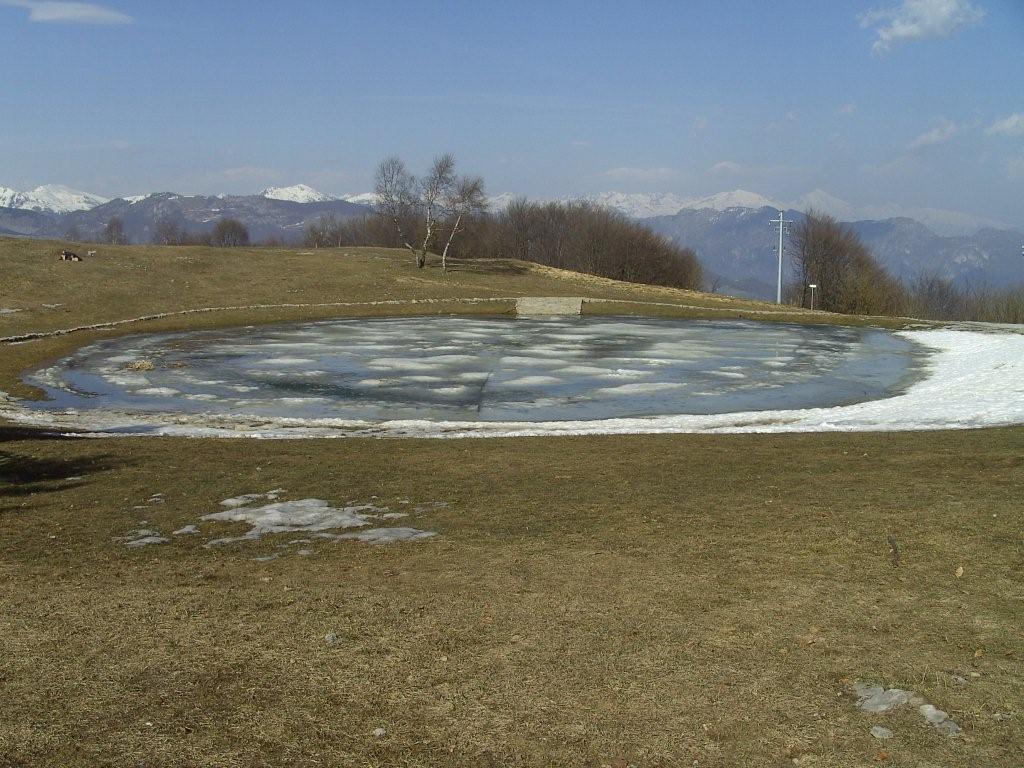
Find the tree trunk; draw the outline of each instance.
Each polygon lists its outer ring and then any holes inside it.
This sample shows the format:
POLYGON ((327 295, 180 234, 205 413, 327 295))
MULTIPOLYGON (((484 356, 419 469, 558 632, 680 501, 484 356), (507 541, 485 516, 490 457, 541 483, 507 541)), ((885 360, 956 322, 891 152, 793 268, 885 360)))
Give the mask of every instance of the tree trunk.
POLYGON ((417 268, 421 269, 425 267, 426 255, 434 234, 435 222, 432 217, 428 214, 426 225, 426 233, 421 247, 417 257, 417 268))
POLYGON ((458 231, 462 216, 463 215, 459 214, 453 227, 442 253, 442 271, 446 272, 446 259, 448 251, 456 233, 458 231))

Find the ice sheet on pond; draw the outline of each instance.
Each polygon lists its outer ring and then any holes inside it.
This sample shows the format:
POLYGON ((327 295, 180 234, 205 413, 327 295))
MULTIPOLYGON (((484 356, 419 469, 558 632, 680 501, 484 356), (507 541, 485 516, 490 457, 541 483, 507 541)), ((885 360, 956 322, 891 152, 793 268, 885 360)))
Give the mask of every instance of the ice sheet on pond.
POLYGON ((882 330, 727 321, 695 321, 642 318, 568 318, 534 319, 419 317, 333 321, 309 324, 128 337, 90 345, 27 379, 46 390, 52 400, 27 407, 59 411, 171 414, 299 420, 506 422, 588 421, 673 415, 697 415, 831 407, 888 397, 900 392, 922 374, 914 343, 882 330), (152 361, 152 370, 131 368, 133 360, 152 361))

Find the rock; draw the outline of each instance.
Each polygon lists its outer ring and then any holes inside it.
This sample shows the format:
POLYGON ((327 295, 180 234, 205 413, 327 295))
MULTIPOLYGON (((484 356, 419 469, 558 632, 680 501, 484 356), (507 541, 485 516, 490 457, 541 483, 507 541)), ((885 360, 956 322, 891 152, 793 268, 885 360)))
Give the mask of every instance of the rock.
POLYGON ((948 736, 954 736, 960 734, 962 730, 958 724, 951 719, 947 719, 935 726, 937 731, 948 736))
POLYGON ((129 535, 120 539, 128 549, 135 549, 150 545, 154 545, 166 543, 170 540, 163 536, 157 531, 149 529, 139 529, 129 533, 129 535))
POLYGON ((374 729, 372 733, 374 737, 379 739, 385 737, 387 733, 384 728, 379 727, 374 729))
POLYGON ((334 632, 332 631, 327 633, 324 637, 324 641, 328 646, 332 646, 337 645, 339 641, 339 636, 334 632))
POLYGON ((951 679, 955 684, 960 685, 966 685, 968 681, 966 678, 960 675, 952 675, 951 679))
POLYGON ((172 532, 172 535, 187 535, 198 534, 200 529, 195 525, 187 525, 172 532))
POLYGON ((913 692, 896 688, 886 689, 882 686, 871 686, 859 682, 854 684, 854 690, 858 698, 858 706, 864 711, 874 713, 882 713, 901 706, 911 703, 914 696, 913 692))
POLYGON ((930 704, 924 704, 919 707, 919 713, 924 717, 927 722, 933 726, 941 733, 948 735, 958 735, 961 731, 960 726, 950 719, 947 712, 938 709, 930 704))
POLYGON ((875 725, 870 730, 871 735, 876 739, 884 740, 893 738, 893 731, 883 726, 875 725))
POLYGON ((992 718, 1000 722, 1009 720, 1011 717, 1009 714, 997 712, 992 715, 992 718))

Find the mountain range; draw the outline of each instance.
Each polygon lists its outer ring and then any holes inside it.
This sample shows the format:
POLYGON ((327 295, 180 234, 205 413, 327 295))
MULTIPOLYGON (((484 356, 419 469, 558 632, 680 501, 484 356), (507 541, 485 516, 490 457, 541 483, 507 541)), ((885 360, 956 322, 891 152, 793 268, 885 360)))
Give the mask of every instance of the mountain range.
MULTIPOLYGON (((372 210, 367 206, 328 197, 316 200, 300 201, 257 195, 188 196, 171 193, 156 193, 104 201, 87 208, 67 210, 43 210, 18 207, 0 207, 0 234, 28 237, 49 237, 76 240, 98 240, 111 218, 121 219, 128 242, 151 243, 157 224, 163 221, 173 222, 182 232, 193 235, 209 232, 220 218, 234 218, 245 224, 254 242, 272 238, 285 242, 299 241, 307 224, 326 216, 342 219, 367 215, 372 210)), ((68 207, 67 200, 60 204, 68 207)))
MULTIPOLYGON (((584 200, 620 211, 677 243, 696 250, 716 290, 759 298, 773 298, 776 269, 775 239, 768 222, 781 211, 797 222, 810 207, 849 223, 884 266, 901 279, 911 279, 925 272, 937 273, 960 284, 984 283, 996 285, 1024 283, 1024 261, 1021 257, 1022 232, 983 217, 938 209, 885 206, 858 208, 819 189, 788 203, 742 189, 691 199, 668 193, 633 193, 611 192, 559 200, 584 200)), ((150 242, 157 222, 172 221, 187 234, 207 233, 218 219, 229 217, 243 221, 254 240, 299 241, 306 225, 328 215, 341 219, 369 215, 376 198, 372 192, 330 196, 304 184, 267 188, 257 195, 186 196, 167 192, 111 199, 59 185, 42 186, 23 193, 0 186, 0 235, 98 240, 110 218, 119 217, 131 242, 150 242)), ((490 198, 492 210, 501 210, 517 196, 502 194, 490 198)))
MULTIPOLYGON (((904 216, 879 220, 863 220, 847 222, 877 259, 894 276, 909 282, 924 274, 936 274, 961 286, 982 285, 998 286, 1024 284, 1024 260, 1020 254, 1024 233, 1016 230, 984 227, 969 235, 940 235, 919 221, 904 216)), ((754 298, 769 299, 774 297, 777 274, 777 236, 769 221, 778 216, 778 209, 770 205, 759 208, 734 207, 719 211, 708 209, 682 210, 674 215, 643 219, 645 225, 674 242, 695 249, 708 276, 708 282, 719 291, 754 298)), ((805 214, 799 210, 787 209, 784 217, 798 224, 805 214)))

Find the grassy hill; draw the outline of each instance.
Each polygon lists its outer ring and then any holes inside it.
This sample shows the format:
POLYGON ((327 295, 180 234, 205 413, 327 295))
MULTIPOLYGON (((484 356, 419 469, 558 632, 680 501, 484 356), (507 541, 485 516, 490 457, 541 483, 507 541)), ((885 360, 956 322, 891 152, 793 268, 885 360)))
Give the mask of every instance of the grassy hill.
MULTIPOLYGON (((0 766, 454 766, 1019 765, 1024 739, 1020 576, 1024 429, 884 434, 692 435, 446 440, 58 439, 32 430, 0 427, 0 766), (207 549, 210 536, 243 534, 246 525, 200 521, 230 497, 279 488, 282 497, 416 509, 409 524, 438 533, 433 539, 382 546, 317 539, 282 547, 292 534, 207 549), (949 738, 927 725, 912 707, 878 716, 859 711, 851 690, 855 680, 914 690, 962 725, 963 735, 949 738), (158 530, 170 541, 132 551, 121 539, 140 527, 158 530), (878 742, 868 731, 876 723, 894 730, 894 739, 878 742), (170 535, 197 523, 202 535, 170 535)), ((511 311, 512 302, 459 303, 459 299, 576 294, 621 301, 587 306, 589 311, 756 317, 804 322, 876 322, 814 313, 775 316, 773 306, 673 290, 622 284, 513 262, 464 263, 451 273, 414 269, 403 253, 368 249, 318 252, 105 247, 81 264, 56 262, 61 243, 0 240, 0 309, 0 336, 45 332, 183 310, 233 306, 0 346, 0 389, 17 392, 20 370, 106 334, 368 314, 511 311)))

